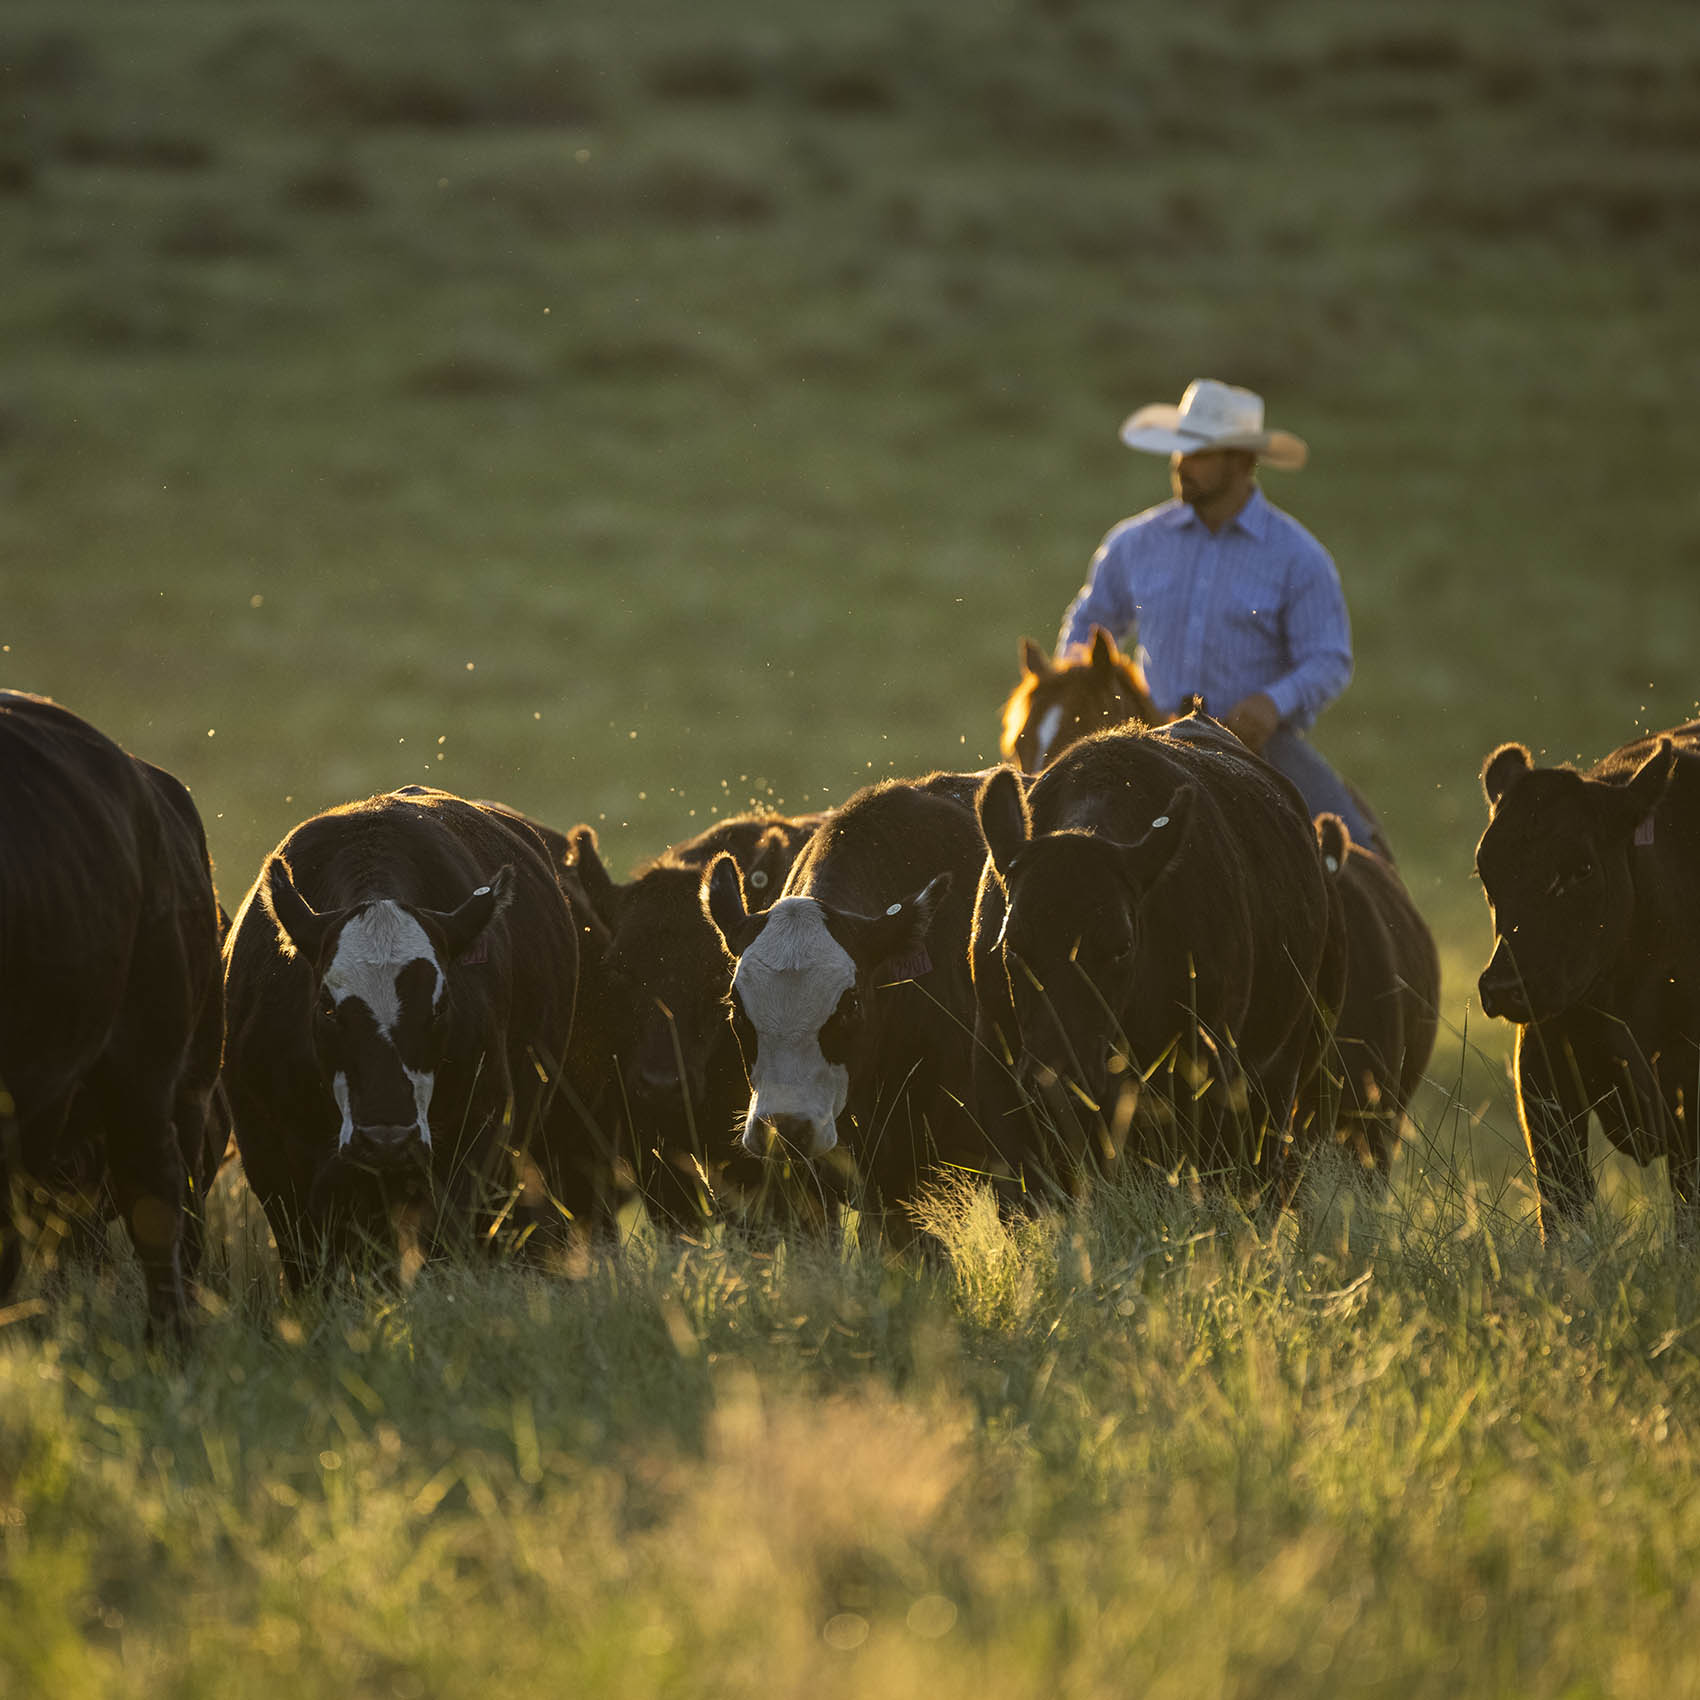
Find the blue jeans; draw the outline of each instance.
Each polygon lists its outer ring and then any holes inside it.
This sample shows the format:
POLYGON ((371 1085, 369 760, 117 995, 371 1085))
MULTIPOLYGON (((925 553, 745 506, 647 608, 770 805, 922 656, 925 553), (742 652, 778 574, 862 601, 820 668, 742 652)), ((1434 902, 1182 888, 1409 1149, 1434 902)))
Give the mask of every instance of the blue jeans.
POLYGON ((1282 726, 1269 738, 1260 754, 1297 786, 1311 815, 1329 811, 1343 818, 1355 842, 1391 858, 1382 828, 1367 804, 1344 782, 1301 732, 1282 726))

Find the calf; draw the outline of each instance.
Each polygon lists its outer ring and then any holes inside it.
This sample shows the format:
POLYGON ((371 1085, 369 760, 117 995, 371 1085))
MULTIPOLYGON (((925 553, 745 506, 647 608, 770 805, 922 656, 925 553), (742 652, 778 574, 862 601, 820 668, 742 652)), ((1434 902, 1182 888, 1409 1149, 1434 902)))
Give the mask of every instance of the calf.
POLYGON ((1596 1114, 1609 1141, 1644 1164, 1665 1155, 1679 1214, 1689 1231, 1700 1225, 1700 1138, 1695 1125, 1700 1048, 1700 722, 1629 742, 1587 771, 1537 767, 1521 744, 1504 744, 1486 759, 1481 778, 1491 820, 1477 847, 1476 866, 1494 918, 1495 949, 1478 982, 1483 1011, 1516 1024, 1514 1067, 1518 1108, 1537 1182, 1544 1233, 1551 1217, 1573 1217, 1594 1197, 1596 1181, 1588 1159, 1589 1116, 1596 1114))
POLYGON ((825 821, 803 845, 779 898, 766 913, 751 911, 735 858, 722 854, 707 867, 702 898, 732 963, 730 1004, 751 1087, 742 1125, 742 1146, 757 1157, 795 1157, 842 1168, 890 1206, 908 1199, 941 1162, 986 1164, 987 1150, 964 1106, 971 1066, 972 991, 965 958, 972 889, 982 857, 974 816, 961 800, 972 784, 965 776, 934 776, 912 783, 889 781, 859 792, 825 821))
POLYGON ((488 1233, 511 1207, 530 1162, 571 1217, 592 1224, 600 1217, 599 1177, 576 1141, 557 1089, 573 1022, 578 952, 574 919, 546 852, 524 818, 421 786, 314 815, 274 850, 236 916, 226 948, 228 1039, 225 1076, 246 1174, 270 1221, 290 1284, 299 1286, 313 1270, 321 1247, 340 1261, 362 1232, 383 1235, 396 1206, 423 1209, 430 1244, 477 1221, 488 1233))
POLYGON ((1344 945, 1312 829, 1296 790, 1216 722, 1194 715, 1159 730, 1099 732, 1069 747, 1025 792, 1008 768, 992 774, 978 797, 986 859, 973 926, 972 960, 977 1003, 976 1100, 988 1128, 1018 1127, 1028 1110, 1023 1088, 1062 1081, 1088 1116, 1062 1143, 1068 1185, 1094 1132, 1106 1154, 1118 1154, 1131 1133, 1140 1159, 1172 1171, 1179 1163, 1258 1185, 1280 1176, 1299 1096, 1321 1059, 1344 979, 1344 945))
POLYGON ((204 1200, 221 1152, 211 1108, 223 1036, 218 964, 219 912, 202 824, 187 790, 172 776, 128 754, 82 719, 42 698, 0 691, 0 1001, 0 1298, 10 1290, 21 1266, 20 1236, 10 1208, 14 1179, 50 1198, 70 1188, 93 1200, 109 1193, 128 1228, 145 1276, 151 1326, 180 1328, 186 1317, 183 1266, 196 1261, 204 1200))
POLYGON ((1328 1069, 1337 1079, 1337 1136, 1385 1181, 1396 1153, 1404 1119, 1431 1055, 1436 1034, 1441 969, 1433 937, 1390 862, 1352 841, 1345 823, 1332 813, 1316 816, 1317 843, 1341 904, 1347 959, 1345 985, 1328 1069))
POLYGON ((664 852, 623 883, 613 880, 600 859, 593 830, 580 826, 572 836, 578 877, 607 932, 606 948, 585 973, 597 977, 602 1087, 589 1106, 597 1135, 615 1149, 656 1218, 680 1226, 699 1221, 715 1197, 746 1195, 759 1181, 759 1166, 737 1146, 733 1128, 750 1090, 725 1005, 732 976, 721 938, 701 905, 702 869, 721 852, 734 857, 753 910, 765 909, 778 895, 799 848, 824 816, 788 817, 764 813, 732 818, 664 852))

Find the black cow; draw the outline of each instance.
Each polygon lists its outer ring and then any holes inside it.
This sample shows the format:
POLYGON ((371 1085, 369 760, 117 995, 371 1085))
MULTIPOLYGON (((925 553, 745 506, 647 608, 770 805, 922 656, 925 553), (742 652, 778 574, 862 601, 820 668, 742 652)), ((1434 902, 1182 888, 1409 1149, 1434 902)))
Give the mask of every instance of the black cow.
POLYGON ((1694 1126, 1700 1070, 1700 722, 1628 742, 1588 771, 1535 767, 1523 745, 1506 744, 1487 757, 1481 779, 1492 817, 1476 851, 1476 866, 1495 920, 1496 947, 1478 982, 1483 1011, 1516 1023, 1515 1074, 1519 1111, 1538 1185, 1544 1231, 1548 1215, 1575 1216, 1595 1195, 1595 1177, 1587 1157, 1590 1112, 1613 1144, 1644 1164, 1666 1155, 1673 1194, 1689 1231, 1700 1226, 1700 1134, 1694 1126))
POLYGON ((20 1268, 20 1237, 9 1207, 13 1178, 49 1194, 70 1189, 99 1200, 107 1189, 129 1230, 146 1278, 151 1326, 181 1327, 186 1318, 183 1272, 198 1263, 202 1206, 223 1148, 210 1114, 223 1037, 219 981, 219 912, 201 819, 185 787, 169 774, 127 753, 80 718, 43 698, 0 691, 0 1134, 0 1297, 11 1289, 20 1268))
POLYGON ((972 947, 978 1018, 976 1102, 988 1129, 1020 1125, 1031 1114, 1023 1088, 1061 1083, 1087 1114, 1059 1120, 1058 1181, 1072 1186, 1091 1138, 1113 1156, 1130 1140, 1139 1158, 1170 1171, 1181 1163, 1258 1185, 1279 1177, 1278 1197, 1290 1187, 1294 1171, 1282 1162, 1301 1088, 1308 1088, 1332 1026, 1344 972, 1344 944, 1310 820, 1295 789, 1219 724, 1195 714, 1156 731, 1123 728, 1091 735, 1063 752, 1025 791, 1013 770, 997 770, 979 793, 979 813, 988 859, 980 884, 972 947))
POLYGON ((1397 1150, 1405 1115, 1432 1053, 1437 1031, 1441 968, 1433 936, 1391 863, 1355 842, 1340 817, 1324 813, 1315 822, 1319 848, 1340 900, 1347 951, 1345 986, 1328 1069, 1337 1079, 1338 1137, 1385 1180, 1397 1150))
POLYGON ((756 1156, 817 1160, 816 1174, 842 1173, 889 1206, 902 1203, 941 1162, 987 1163, 987 1148, 964 1105, 971 1069, 972 990, 965 956, 973 888, 983 856, 975 818, 963 802, 977 779, 937 775, 911 783, 890 780, 860 792, 827 818, 802 847, 781 895, 766 913, 750 912, 735 858, 718 856, 704 875, 703 901, 735 964, 730 1002, 752 1089, 741 1130, 744 1148, 756 1156))
POLYGON ((226 949, 227 1083, 246 1175, 267 1213, 291 1285, 302 1285, 324 1250, 344 1259, 360 1233, 384 1236, 392 1208, 424 1208, 428 1243, 501 1220, 534 1165, 569 1215, 593 1226, 599 1216, 599 1176, 577 1144, 559 1087, 573 1022, 578 954, 574 917, 538 833, 522 816, 421 787, 410 787, 316 815, 293 830, 271 854, 236 917, 226 949))
POLYGON ((714 1198, 745 1195, 760 1182, 759 1165, 738 1147, 733 1128, 748 1100, 748 1082, 726 1011, 731 972, 720 936, 701 905, 702 869, 721 852, 734 856, 753 909, 765 909, 778 895, 799 848, 824 816, 788 817, 765 812, 731 818, 663 852, 622 883, 613 880, 600 858, 593 829, 582 825, 571 835, 578 878, 608 937, 597 960, 584 959, 581 971, 587 994, 594 983, 597 1012, 584 1021, 599 1037, 602 1088, 589 1107, 595 1135, 613 1150, 658 1219, 680 1226, 699 1221, 714 1198))

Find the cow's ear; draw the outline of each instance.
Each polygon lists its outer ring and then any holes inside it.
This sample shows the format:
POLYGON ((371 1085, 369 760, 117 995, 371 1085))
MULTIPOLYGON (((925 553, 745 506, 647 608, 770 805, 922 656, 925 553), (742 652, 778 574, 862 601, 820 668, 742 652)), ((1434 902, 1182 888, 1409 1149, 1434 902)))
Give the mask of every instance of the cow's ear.
POLYGON ((876 924, 880 929, 880 954, 886 957, 901 955, 918 948, 925 938, 940 907, 952 888, 954 878, 950 870, 943 870, 924 887, 890 906, 876 924))
POLYGON ((742 878, 737 862, 729 852, 722 851, 713 858, 704 871, 700 890, 702 910, 718 932, 728 953, 736 958, 750 942, 752 920, 745 901, 742 878))
POLYGON ((976 810, 984 840, 1000 880, 1007 880, 1009 863, 1031 839, 1031 819, 1020 777, 1010 768, 999 768, 988 777, 976 795, 976 810))
POLYGON ((600 858, 596 832, 589 824, 580 824, 572 829, 568 836, 579 884, 596 917, 611 927, 618 896, 618 888, 600 858))
POLYGON ((1664 796, 1678 763, 1678 755, 1674 742, 1668 738, 1661 738, 1657 746, 1622 788, 1621 812, 1627 817, 1631 826, 1639 826, 1654 810, 1664 796))
POLYGON ((1091 629, 1090 662, 1095 672, 1106 676, 1115 672, 1119 654, 1114 638, 1103 626, 1095 625, 1091 629))
POLYGON ((513 864, 504 864, 489 882, 478 887, 453 911, 431 913, 431 918, 440 929, 449 959, 453 962, 468 953, 498 916, 509 906, 513 898, 516 877, 513 864))
POLYGON ((288 865, 278 854, 269 858, 259 881, 259 895, 264 906, 271 915, 286 943, 309 964, 317 964, 334 918, 315 911, 297 891, 288 865))
POLYGON ((760 907, 767 908, 779 894, 789 862, 789 839, 783 828, 771 825, 763 832, 744 875, 744 884, 760 907))
POLYGON ((1020 660, 1023 673, 1041 679, 1049 678, 1054 671, 1052 660, 1033 639, 1024 636, 1020 641, 1020 660))
POLYGON ((1508 743, 1495 750, 1485 761, 1481 773, 1481 783, 1485 797, 1491 810, 1497 809, 1507 790, 1531 770, 1530 752, 1522 744, 1508 743))
POLYGON ((1314 825, 1319 851, 1329 875, 1336 874, 1345 866, 1352 842, 1348 826, 1339 815, 1324 812, 1315 817, 1314 825))
POLYGON ((1123 849, 1123 871, 1130 884, 1138 891, 1147 891, 1168 868, 1184 843, 1190 826, 1196 793, 1193 785, 1186 784, 1177 788, 1141 838, 1123 849))
POLYGON ((953 874, 948 869, 935 876, 924 888, 892 904, 879 916, 870 918, 846 917, 854 929, 855 941, 851 951, 862 967, 872 966, 877 982, 914 978, 931 970, 932 964, 926 954, 925 945, 930 928, 953 883, 953 874))

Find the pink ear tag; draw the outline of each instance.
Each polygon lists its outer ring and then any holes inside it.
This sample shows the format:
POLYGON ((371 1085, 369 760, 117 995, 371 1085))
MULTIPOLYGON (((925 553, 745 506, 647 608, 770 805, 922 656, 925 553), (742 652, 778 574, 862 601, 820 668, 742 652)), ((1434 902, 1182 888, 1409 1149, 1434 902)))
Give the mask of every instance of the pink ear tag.
POLYGON ((1650 846, 1654 841, 1654 817, 1650 813, 1636 828, 1633 838, 1634 846, 1650 846))

